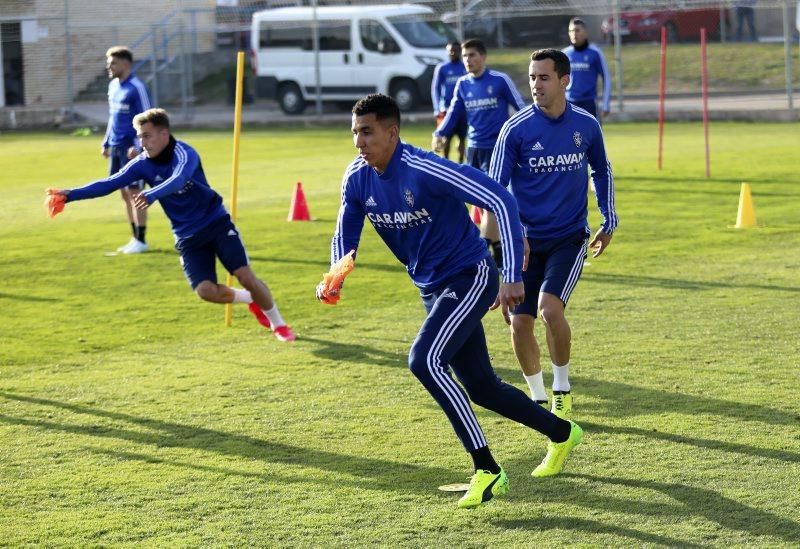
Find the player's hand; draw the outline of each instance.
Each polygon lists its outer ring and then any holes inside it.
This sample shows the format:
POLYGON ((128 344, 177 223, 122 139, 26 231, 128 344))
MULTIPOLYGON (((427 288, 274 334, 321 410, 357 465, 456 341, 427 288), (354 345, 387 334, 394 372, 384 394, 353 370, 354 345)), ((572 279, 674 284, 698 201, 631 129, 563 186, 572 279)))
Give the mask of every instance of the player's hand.
POLYGON ((446 138, 441 136, 434 136, 432 140, 432 146, 431 144, 432 149, 435 153, 440 154, 444 151, 445 144, 446 142, 446 138))
POLYGON ((605 110, 601 112, 601 118, 604 120, 609 116, 610 112, 609 110, 605 110))
POLYGON ((600 256, 603 252, 609 245, 613 235, 605 232, 601 229, 599 229, 592 240, 589 244, 589 247, 592 251, 592 257, 596 257, 600 256))
POLYGON ((129 160, 134 158, 138 156, 139 152, 138 148, 134 146, 131 146, 127 151, 127 157, 129 160))
POLYGON ((131 192, 131 197, 133 200, 134 205, 137 210, 146 210, 151 205, 147 201, 145 196, 143 192, 131 192))
POLYGON ((101 150, 101 155, 105 158, 109 158, 110 156, 110 148, 104 147, 102 147, 101 150))
POLYGON ((494 303, 489 310, 494 310, 500 307, 506 324, 511 325, 510 310, 523 302, 525 298, 525 290, 523 282, 509 283, 502 283, 497 297, 494 303))

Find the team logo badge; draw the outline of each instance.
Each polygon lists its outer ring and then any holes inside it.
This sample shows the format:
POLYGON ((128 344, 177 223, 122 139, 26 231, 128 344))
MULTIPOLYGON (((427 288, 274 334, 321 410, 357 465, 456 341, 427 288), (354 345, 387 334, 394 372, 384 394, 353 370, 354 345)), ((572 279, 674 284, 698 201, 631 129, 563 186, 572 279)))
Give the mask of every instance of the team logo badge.
POLYGON ((409 207, 413 207, 414 205, 414 197, 410 190, 409 189, 405 189, 404 193, 404 197, 405 201, 409 207))
POLYGON ((576 131, 573 135, 573 140, 576 146, 576 147, 580 147, 582 143, 582 137, 580 133, 581 132, 576 131))
POLYGON ((493 92, 493 88, 491 85, 487 87, 487 90, 488 94, 492 94, 493 92))

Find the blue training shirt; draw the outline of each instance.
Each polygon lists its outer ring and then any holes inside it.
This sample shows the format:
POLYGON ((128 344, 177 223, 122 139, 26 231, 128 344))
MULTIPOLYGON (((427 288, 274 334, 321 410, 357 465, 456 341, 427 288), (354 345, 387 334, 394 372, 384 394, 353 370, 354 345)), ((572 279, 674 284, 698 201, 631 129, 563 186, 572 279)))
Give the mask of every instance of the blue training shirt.
POLYGON ((493 153, 489 175, 509 189, 518 202, 521 219, 530 238, 558 238, 584 229, 588 231, 587 191, 588 183, 587 162, 591 169, 598 206, 603 219, 602 228, 606 233, 612 233, 619 223, 615 209, 613 172, 605 150, 602 131, 596 118, 583 109, 568 103, 565 112, 556 119, 549 118, 534 104, 517 113, 504 125, 493 153))
POLYGON ((458 122, 465 114, 468 125, 469 146, 473 148, 492 149, 503 124, 509 117, 509 105, 517 110, 524 108, 525 104, 515 85, 505 73, 486 69, 480 77, 476 78, 472 74, 467 74, 458 80, 445 118, 440 126, 433 134, 439 137, 452 137, 458 122))
POLYGON ((198 153, 187 144, 170 137, 170 143, 158 157, 150 158, 143 152, 127 164, 116 174, 70 191, 67 197, 67 202, 94 198, 106 195, 139 180, 143 180, 152 187, 144 192, 147 202, 151 204, 158 200, 171 223, 172 230, 176 238, 186 238, 227 214, 220 195, 210 188, 205 176, 198 153))
POLYGON ((136 131, 133 126, 133 118, 138 114, 152 108, 145 84, 132 72, 125 81, 120 82, 118 78, 111 80, 108 87, 109 118, 102 148, 133 145, 136 140, 136 131))
POLYGON ((571 67, 570 82, 566 90, 567 100, 576 102, 597 100, 597 81, 598 77, 602 78, 603 84, 602 111, 607 113, 610 109, 611 78, 607 63, 601 50, 593 44, 587 42, 585 47, 579 48, 571 45, 562 51, 569 57, 571 67))
POLYGON ((342 182, 341 203, 331 247, 331 264, 352 250, 357 250, 365 218, 369 219, 376 231, 399 261, 404 264, 415 285, 424 291, 436 289, 454 275, 473 266, 489 255, 485 242, 480 238, 478 229, 471 220, 464 203, 470 203, 494 212, 497 218, 504 249, 503 279, 507 282, 520 282, 523 250, 522 233, 516 202, 507 191, 480 171, 465 165, 455 163, 400 141, 385 171, 380 174, 359 156, 346 169, 342 182), (508 250, 509 241, 514 250, 508 250))
POLYGON ((445 61, 436 65, 432 79, 431 90, 431 97, 435 116, 446 111, 452 99, 454 90, 457 82, 459 78, 467 73, 466 68, 462 62, 458 61, 453 62, 449 61, 445 61))

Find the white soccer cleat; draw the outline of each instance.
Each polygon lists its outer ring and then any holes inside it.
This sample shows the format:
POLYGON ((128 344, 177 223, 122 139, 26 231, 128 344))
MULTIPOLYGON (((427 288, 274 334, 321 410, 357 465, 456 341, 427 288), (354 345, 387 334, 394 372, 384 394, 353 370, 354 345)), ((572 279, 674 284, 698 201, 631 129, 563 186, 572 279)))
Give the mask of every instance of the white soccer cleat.
POLYGON ((149 245, 136 239, 134 239, 130 244, 125 247, 122 251, 123 254, 135 254, 147 252, 149 249, 149 245))
POLYGON ((116 251, 119 252, 125 252, 123 251, 134 243, 138 241, 135 237, 131 237, 131 238, 125 245, 118 247, 116 251))

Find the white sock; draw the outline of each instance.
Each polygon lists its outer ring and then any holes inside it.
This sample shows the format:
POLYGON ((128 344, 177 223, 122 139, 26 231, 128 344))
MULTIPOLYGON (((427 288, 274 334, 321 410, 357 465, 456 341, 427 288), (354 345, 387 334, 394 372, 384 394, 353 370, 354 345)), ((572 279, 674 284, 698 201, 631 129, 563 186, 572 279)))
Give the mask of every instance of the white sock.
POLYGON ((553 381, 553 391, 570 391, 571 387, 568 379, 569 373, 569 361, 566 365, 558 366, 552 363, 553 372, 554 376, 553 381))
POLYGON ((538 373, 530 376, 523 374, 530 390, 531 399, 535 401, 547 401, 548 399, 543 380, 543 374, 541 371, 538 373))
POLYGON ((274 304, 272 309, 264 311, 265 314, 268 318, 272 327, 277 328, 285 325, 285 322, 282 317, 280 313, 276 304, 274 304))
POLYGON ((234 294, 233 303, 245 303, 249 304, 253 301, 252 297, 249 291, 241 289, 232 288, 234 294))

